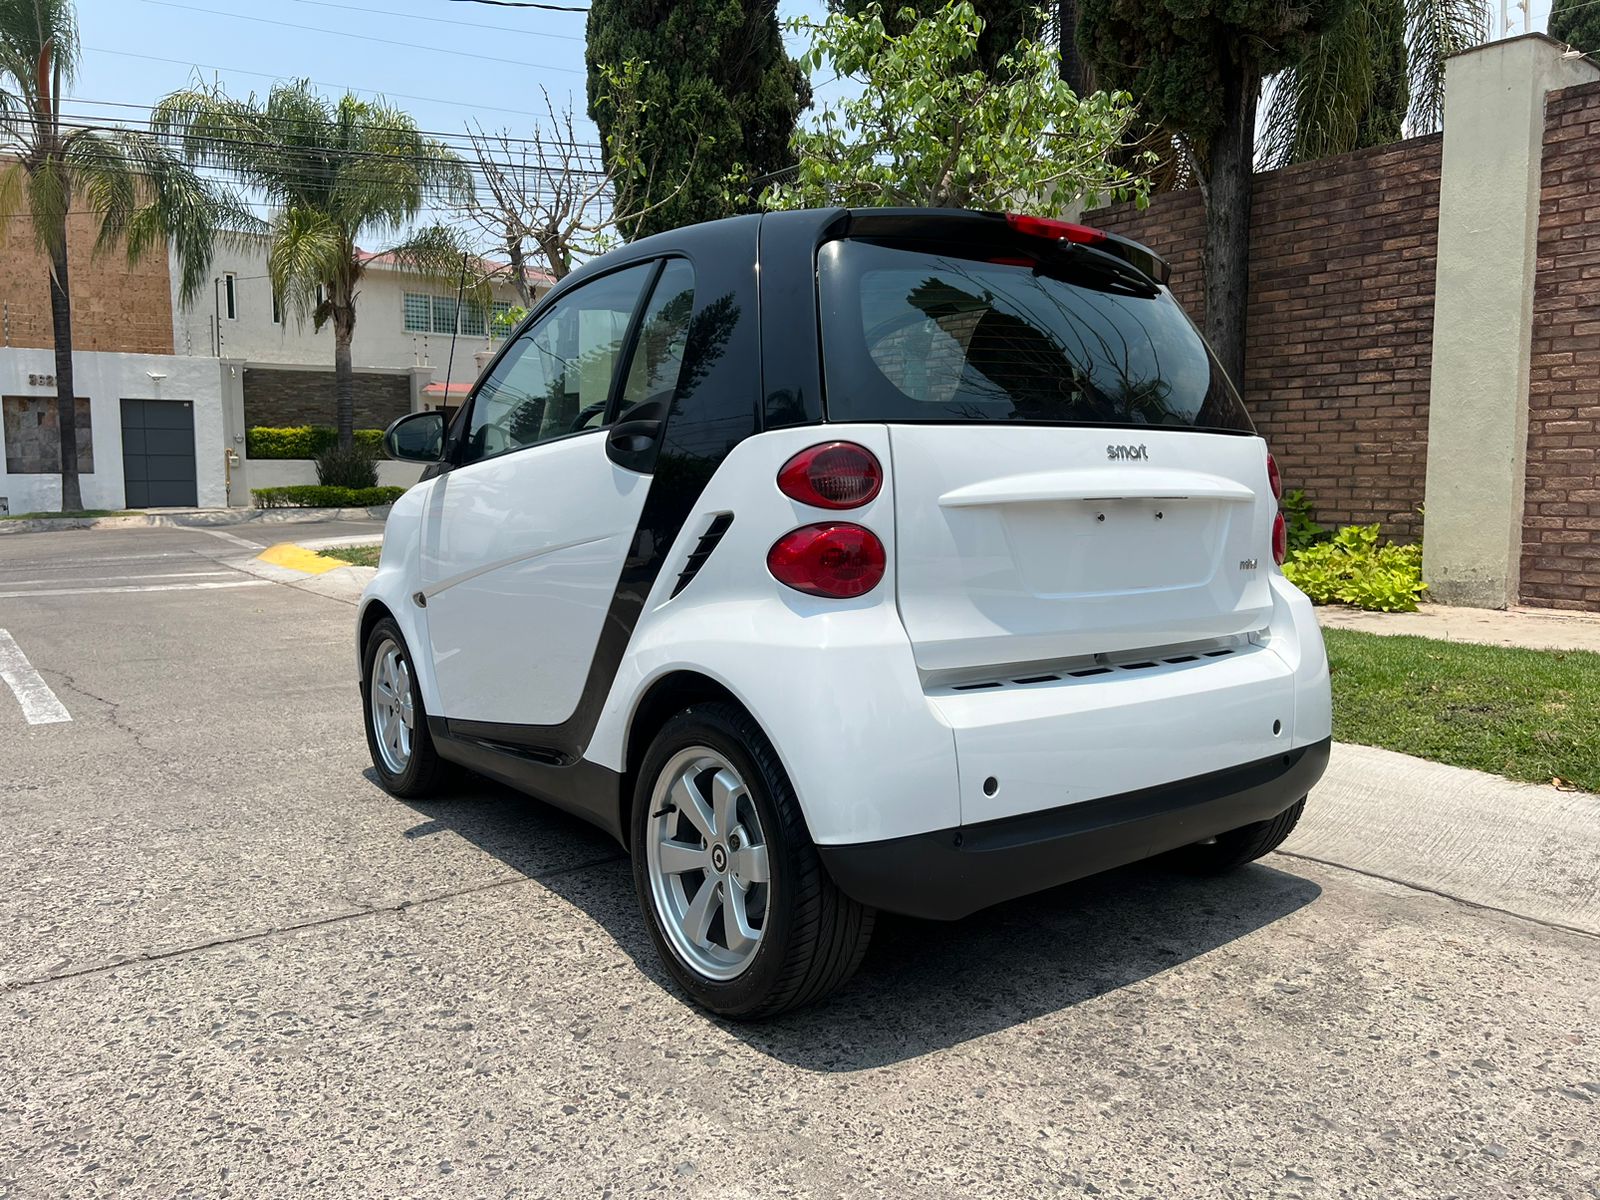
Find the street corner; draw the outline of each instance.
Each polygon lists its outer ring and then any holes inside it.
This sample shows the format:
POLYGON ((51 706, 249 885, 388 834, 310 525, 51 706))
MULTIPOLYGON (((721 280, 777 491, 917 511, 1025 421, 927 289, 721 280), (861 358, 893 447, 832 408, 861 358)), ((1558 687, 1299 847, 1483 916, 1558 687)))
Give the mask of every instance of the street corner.
POLYGON ((337 570, 351 568, 351 564, 340 559, 322 554, 315 550, 292 542, 281 542, 268 547, 254 559, 258 563, 307 576, 321 576, 337 570))

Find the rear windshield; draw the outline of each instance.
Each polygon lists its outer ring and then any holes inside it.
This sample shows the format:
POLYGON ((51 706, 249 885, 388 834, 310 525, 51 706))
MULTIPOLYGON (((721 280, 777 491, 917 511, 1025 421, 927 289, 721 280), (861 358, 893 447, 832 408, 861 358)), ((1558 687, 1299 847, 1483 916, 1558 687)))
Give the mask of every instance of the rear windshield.
POLYGON ((1110 426, 1158 426, 1252 433, 1253 427, 1237 395, 1189 320, 1167 291, 1118 261, 1095 251, 1054 246, 980 259, 858 240, 829 242, 818 254, 828 418, 834 421, 1008 422, 1110 426))

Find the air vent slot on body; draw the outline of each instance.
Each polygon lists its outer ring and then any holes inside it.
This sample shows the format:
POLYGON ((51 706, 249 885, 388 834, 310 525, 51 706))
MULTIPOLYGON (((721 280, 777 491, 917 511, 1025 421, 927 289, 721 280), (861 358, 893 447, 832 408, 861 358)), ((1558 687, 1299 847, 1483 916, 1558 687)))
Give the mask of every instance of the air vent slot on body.
POLYGON ((689 555, 683 569, 679 574, 669 598, 677 596, 693 580, 716 547, 733 522, 733 513, 724 512, 715 515, 689 555))

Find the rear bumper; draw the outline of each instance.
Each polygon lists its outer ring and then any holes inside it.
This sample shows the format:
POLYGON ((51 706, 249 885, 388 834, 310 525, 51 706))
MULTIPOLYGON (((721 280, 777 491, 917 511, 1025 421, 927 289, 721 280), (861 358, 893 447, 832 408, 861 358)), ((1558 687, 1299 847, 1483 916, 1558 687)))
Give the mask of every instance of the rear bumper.
POLYGON ((1251 763, 1145 789, 998 820, 881 841, 817 847, 837 886, 859 902, 891 912, 932 919, 957 919, 985 907, 1159 854, 1281 813, 1305 795, 1327 768, 1331 738, 1251 763))

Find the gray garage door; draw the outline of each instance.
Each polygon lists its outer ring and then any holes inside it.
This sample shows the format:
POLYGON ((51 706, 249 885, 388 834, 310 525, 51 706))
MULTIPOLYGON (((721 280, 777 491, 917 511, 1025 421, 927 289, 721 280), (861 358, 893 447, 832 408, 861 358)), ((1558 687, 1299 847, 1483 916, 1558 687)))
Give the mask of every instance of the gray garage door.
POLYGON ((188 402, 121 399, 123 459, 127 508, 198 505, 192 404, 188 402))

